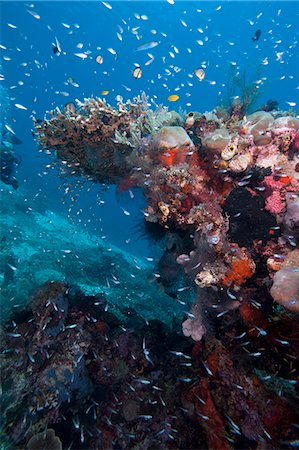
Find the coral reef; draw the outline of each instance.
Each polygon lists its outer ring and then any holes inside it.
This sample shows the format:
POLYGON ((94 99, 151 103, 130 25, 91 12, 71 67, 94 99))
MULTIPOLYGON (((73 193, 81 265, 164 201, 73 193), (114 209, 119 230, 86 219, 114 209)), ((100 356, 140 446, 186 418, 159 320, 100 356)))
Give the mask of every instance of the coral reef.
POLYGON ((13 317, 14 327, 10 322, 5 325, 1 348, 3 354, 1 372, 5 381, 2 400, 4 429, 13 446, 27 444, 27 448, 36 448, 34 443, 50 433, 50 426, 65 448, 71 445, 75 448, 129 448, 142 444, 145 449, 155 445, 165 449, 175 441, 180 448, 192 448, 192 438, 204 447, 204 437, 195 426, 190 437, 188 426, 185 422, 179 395, 174 395, 178 388, 183 392, 189 367, 172 365, 176 354, 168 350, 179 346, 184 350, 184 338, 172 332, 159 321, 146 322, 131 311, 122 323, 108 310, 105 296, 85 296, 77 289, 62 283, 47 283, 34 294, 25 310, 13 317), (168 378, 167 387, 162 381, 168 378))
MULTIPOLYGON (((297 244, 298 236, 299 148, 298 139, 299 120, 292 111, 279 111, 275 103, 271 102, 257 111, 250 112, 250 108, 258 93, 258 85, 246 88, 245 80, 236 74, 242 94, 241 99, 234 98, 230 106, 203 113, 189 112, 183 121, 165 110, 165 122, 160 117, 161 107, 152 112, 147 105, 134 115, 126 104, 122 125, 115 117, 120 113, 100 101, 103 115, 106 109, 117 142, 115 149, 122 145, 129 149, 121 155, 123 174, 117 169, 107 182, 116 182, 123 175, 123 187, 137 186, 142 188, 147 201, 143 219, 154 229, 166 232, 165 251, 158 264, 155 276, 175 305, 183 305, 181 337, 192 345, 192 358, 193 376, 179 377, 180 381, 191 383, 182 396, 184 415, 193 423, 199 423, 205 434, 205 444, 198 441, 198 447, 205 445, 210 448, 262 448, 273 449, 296 442, 295 432, 291 425, 295 419, 291 386, 297 389, 296 371, 292 363, 298 355, 296 349, 299 281, 297 244), (141 117, 156 117, 158 126, 147 127, 141 117), (289 386, 285 395, 273 391, 273 385, 289 386), (130 125, 137 140, 129 134, 130 125), (267 379, 273 381, 271 388, 266 383, 267 379)), ((46 149, 52 144, 43 140, 43 127, 52 126, 61 117, 57 114, 49 121, 45 121, 36 127, 40 145, 46 149)), ((125 409, 126 417, 131 418, 138 409, 135 403, 130 402, 125 409)), ((82 150, 74 151, 74 155, 65 155, 66 162, 72 165, 82 150)), ((89 165, 82 159, 80 163, 84 174, 88 175, 89 165)), ((92 142, 87 135, 82 151, 86 152, 92 142)), ((115 155, 107 155, 108 161, 117 166, 115 155)), ((101 177, 95 179, 102 182, 107 176, 103 170, 101 177)), ((181 444, 174 438, 176 449, 181 444)), ((87 104, 93 105, 94 100, 86 100, 87 104)), ((96 119, 90 114, 91 124, 96 119)))
MULTIPOLYGON (((137 448, 209 448, 213 449, 250 448, 290 448, 282 442, 295 442, 298 413, 294 395, 297 389, 297 369, 293 366, 298 353, 296 337, 291 335, 296 319, 279 314, 271 321, 247 303, 247 312, 238 317, 234 308, 224 316, 215 317, 221 337, 215 336, 211 328, 207 331, 209 338, 200 343, 199 328, 195 329, 195 344, 178 334, 178 322, 171 329, 158 320, 145 321, 131 309, 121 320, 109 311, 105 294, 85 296, 78 288, 59 282, 49 282, 36 290, 23 310, 15 313, 3 327, 1 339, 2 409, 2 430, 9 445, 14 448, 67 448, 86 449, 137 448)), ((186 336, 192 333, 189 318, 184 327, 186 336)), ((194 316, 203 312, 199 303, 193 310, 194 316)), ((206 294, 212 301, 213 295, 206 294)), ((248 292, 248 299, 254 293, 248 292)))
MULTIPOLYGON (((236 73, 243 95, 239 113, 235 104, 225 116, 219 109, 212 113, 188 113, 183 128, 174 123, 175 115, 160 107, 154 112, 149 107, 148 100, 144 95, 124 105, 120 99, 116 110, 99 99, 86 99, 78 112, 81 122, 97 131, 95 135, 87 133, 80 145, 83 150, 92 147, 95 137, 105 143, 115 134, 117 142, 114 150, 121 144, 131 148, 130 152, 122 155, 123 167, 129 184, 142 187, 149 204, 144 212, 145 220, 159 225, 172 232, 200 236, 208 242, 212 258, 188 279, 201 287, 224 286, 239 289, 254 277, 256 265, 260 265, 263 258, 263 250, 258 244, 260 238, 265 243, 278 240, 279 234, 290 252, 298 231, 298 199, 299 182, 296 168, 298 164, 297 143, 299 120, 288 112, 260 110, 245 117, 244 112, 252 102, 250 98, 256 93, 244 87, 246 82, 236 73), (238 197, 243 197, 252 209, 245 220, 242 200, 231 202, 238 197), (244 226, 244 235, 239 232, 243 220, 244 226), (245 230, 246 222, 253 225, 245 230), (106 134, 98 130, 103 129, 108 130, 106 134)), ((49 135, 58 126, 62 127, 73 118, 68 111, 63 116, 58 112, 49 120, 37 125, 38 142, 45 148, 65 148, 69 135, 68 131, 64 132, 64 141, 51 143, 49 135)), ((186 239, 188 248, 182 250, 182 254, 190 254, 190 260, 194 261, 194 252, 198 260, 193 266, 201 261, 196 250, 199 238, 186 239)), ((69 164, 82 153, 78 148, 73 156, 64 155, 69 164)), ((89 165, 80 160, 81 167, 87 174, 89 165)), ((116 158, 106 155, 110 164, 115 165, 116 158)), ((105 178, 105 171, 101 171, 101 176, 105 178)), ((71 132, 71 139, 77 139, 71 132)))
MULTIPOLYGON (((107 134, 97 131, 96 136, 105 142, 115 134, 118 143, 131 149, 129 154, 123 155, 121 168, 126 170, 126 177, 132 185, 143 187, 148 204, 144 212, 145 220, 158 225, 175 233, 181 232, 185 236, 196 234, 192 242, 192 237, 185 240, 187 247, 181 249, 183 254, 187 254, 193 266, 200 265, 190 276, 189 262, 185 268, 189 282, 193 281, 201 288, 214 286, 233 287, 236 291, 254 277, 256 266, 262 264, 264 250, 258 243, 281 239, 288 251, 292 250, 298 230, 298 214, 297 195, 299 184, 296 168, 298 164, 297 142, 299 119, 288 113, 280 112, 275 109, 257 111, 245 117, 244 112, 252 94, 243 87, 244 99, 238 114, 236 104, 225 116, 219 109, 212 113, 188 113, 184 125, 185 129, 174 124, 175 115, 159 107, 155 112, 149 109, 148 99, 144 95, 124 105, 120 99, 116 110, 99 99, 86 99, 84 104, 80 104, 80 120, 97 130, 110 128, 107 134), (209 248, 210 259, 204 264, 197 248, 201 239, 205 239, 209 248), (246 212, 241 198, 246 198, 246 205, 252 205, 251 213, 246 212), (243 225, 244 234, 239 232, 243 225)), ((63 116, 58 112, 49 121, 45 121, 37 126, 38 141, 44 148, 61 146, 66 147, 65 141, 53 144, 45 138, 58 126, 64 127, 65 121, 70 122, 72 116, 67 112, 63 116)), ((81 142, 81 149, 91 148, 94 138, 88 134, 81 142)), ((175 279, 179 272, 172 261, 173 255, 168 255, 163 264, 173 266, 175 279)), ((78 148, 73 156, 65 157, 70 164, 81 152, 78 148)), ((108 161, 114 165, 116 159, 107 154, 108 161)), ((88 167, 82 159, 80 164, 87 173, 88 167)), ((68 139, 70 133, 66 132, 64 139, 68 139)), ((102 170, 101 176, 107 177, 102 170)))

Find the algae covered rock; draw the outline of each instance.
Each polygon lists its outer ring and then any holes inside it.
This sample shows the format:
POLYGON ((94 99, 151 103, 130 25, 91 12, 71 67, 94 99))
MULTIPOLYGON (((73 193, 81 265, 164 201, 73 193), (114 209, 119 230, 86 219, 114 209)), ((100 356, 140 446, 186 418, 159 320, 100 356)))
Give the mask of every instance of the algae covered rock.
POLYGON ((56 270, 50 269, 44 269, 37 271, 34 273, 35 279, 37 285, 40 285, 48 281, 54 280, 57 281, 62 281, 66 278, 63 274, 56 270))

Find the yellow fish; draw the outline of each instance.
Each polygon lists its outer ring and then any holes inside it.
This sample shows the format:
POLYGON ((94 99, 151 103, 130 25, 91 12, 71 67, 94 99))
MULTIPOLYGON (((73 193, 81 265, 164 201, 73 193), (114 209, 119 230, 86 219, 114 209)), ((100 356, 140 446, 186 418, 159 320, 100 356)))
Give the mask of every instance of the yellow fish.
POLYGON ((178 100, 179 98, 179 96, 175 94, 171 95, 166 99, 169 101, 174 102, 178 100))
POLYGON ((109 94, 109 91, 108 90, 104 90, 101 92, 101 96, 102 94, 104 96, 109 94))

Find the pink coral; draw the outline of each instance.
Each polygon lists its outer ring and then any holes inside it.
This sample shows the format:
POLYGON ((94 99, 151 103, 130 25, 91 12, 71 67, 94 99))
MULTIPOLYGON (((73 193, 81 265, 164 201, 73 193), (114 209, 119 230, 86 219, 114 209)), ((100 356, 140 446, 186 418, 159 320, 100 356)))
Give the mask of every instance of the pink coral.
POLYGON ((266 186, 269 193, 265 201, 265 209, 274 215, 282 213, 285 207, 284 195, 282 195, 282 191, 285 187, 285 185, 282 181, 274 179, 273 174, 264 178, 263 184, 266 186))
POLYGON ((274 215, 279 214, 283 211, 285 206, 281 198, 280 192, 276 190, 274 191, 273 191, 271 195, 266 198, 265 205, 265 209, 267 210, 274 215))

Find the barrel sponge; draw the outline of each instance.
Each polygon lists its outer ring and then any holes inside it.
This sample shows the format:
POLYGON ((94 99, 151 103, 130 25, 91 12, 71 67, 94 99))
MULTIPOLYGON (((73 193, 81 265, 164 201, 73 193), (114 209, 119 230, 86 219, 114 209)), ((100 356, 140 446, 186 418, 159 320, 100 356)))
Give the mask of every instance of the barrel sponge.
POLYGON ((271 288, 270 292, 274 300, 283 306, 287 309, 299 315, 299 249, 294 249, 288 256, 284 262, 282 268, 274 275, 273 284, 271 288))

